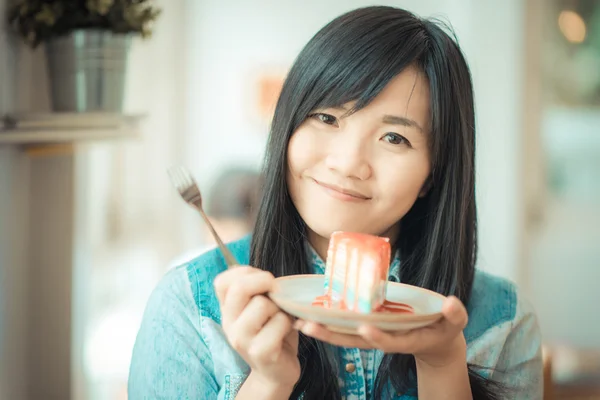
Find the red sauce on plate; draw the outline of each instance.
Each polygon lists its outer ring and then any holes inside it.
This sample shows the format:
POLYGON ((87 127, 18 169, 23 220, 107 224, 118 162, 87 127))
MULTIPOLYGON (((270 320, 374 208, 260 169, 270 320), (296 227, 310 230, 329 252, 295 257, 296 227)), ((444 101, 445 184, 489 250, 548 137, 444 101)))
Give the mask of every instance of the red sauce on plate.
MULTIPOLYGON (((386 299, 384 303, 379 309, 372 311, 378 313, 387 313, 410 314, 414 313, 413 307, 407 304, 399 302, 393 302, 386 299)), ((321 295, 314 300, 312 304, 313 306, 320 307, 328 309, 332 309, 347 310, 347 308, 342 302, 334 308, 330 305, 332 304, 328 295, 321 295)))

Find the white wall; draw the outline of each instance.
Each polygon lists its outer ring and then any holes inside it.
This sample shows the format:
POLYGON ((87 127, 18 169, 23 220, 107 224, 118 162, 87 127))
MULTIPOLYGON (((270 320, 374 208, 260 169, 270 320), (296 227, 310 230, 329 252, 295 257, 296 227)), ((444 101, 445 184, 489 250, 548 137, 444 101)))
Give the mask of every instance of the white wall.
MULTIPOLYGON (((209 186, 215 178, 218 168, 232 163, 259 167, 268 128, 252 117, 251 101, 253 72, 265 67, 288 67, 302 47, 320 27, 343 12, 374 3, 361 0, 344 0, 289 2, 270 0, 218 2, 205 0, 194 2, 190 7, 190 88, 189 97, 191 110, 188 120, 187 158, 194 168, 203 186, 209 186)), ((480 224, 480 267, 513 279, 517 279, 519 211, 517 204, 519 181, 519 143, 522 92, 520 88, 522 56, 521 51, 523 4, 517 0, 497 2, 476 0, 406 0, 377 2, 404 7, 421 15, 447 18, 454 26, 472 69, 476 95, 478 137, 477 176, 480 224)))
POLYGON ((522 83, 524 67, 523 45, 525 2, 514 0, 499 2, 473 0, 467 56, 472 66, 475 88, 478 136, 477 151, 477 188, 480 224, 480 266, 492 272, 500 274, 520 283, 520 221, 523 215, 520 190, 522 183, 522 118, 524 87, 522 83))

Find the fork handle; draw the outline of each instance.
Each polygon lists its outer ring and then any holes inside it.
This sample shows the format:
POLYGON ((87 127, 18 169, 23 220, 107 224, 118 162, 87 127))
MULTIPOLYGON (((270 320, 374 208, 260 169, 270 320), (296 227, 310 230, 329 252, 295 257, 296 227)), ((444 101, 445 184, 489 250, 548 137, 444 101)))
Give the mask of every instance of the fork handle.
POLYGON ((196 206, 202 217, 211 231, 213 237, 216 241, 225 259, 228 268, 241 264, 239 262, 226 246, 223 242, 220 237, 217 233, 209 219, 201 207, 196 206))

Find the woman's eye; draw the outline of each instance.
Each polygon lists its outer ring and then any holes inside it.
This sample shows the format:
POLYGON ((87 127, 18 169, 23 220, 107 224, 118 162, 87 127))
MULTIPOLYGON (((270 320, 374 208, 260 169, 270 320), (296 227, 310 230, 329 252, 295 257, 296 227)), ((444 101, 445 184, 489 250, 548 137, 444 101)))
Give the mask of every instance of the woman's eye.
POLYGON ((404 137, 403 136, 396 133, 391 132, 387 132, 382 138, 385 142, 395 145, 400 145, 404 144, 410 146, 410 142, 404 137))
POLYGON ((333 126, 337 126, 337 119, 336 117, 329 114, 321 113, 316 113, 311 115, 311 117, 316 119, 321 122, 325 124, 333 126))

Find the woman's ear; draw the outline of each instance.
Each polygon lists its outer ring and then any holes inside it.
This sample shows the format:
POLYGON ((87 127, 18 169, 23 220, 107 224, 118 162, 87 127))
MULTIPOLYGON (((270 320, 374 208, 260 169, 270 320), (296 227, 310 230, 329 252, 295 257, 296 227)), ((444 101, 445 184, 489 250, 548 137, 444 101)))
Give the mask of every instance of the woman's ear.
POLYGON ((419 194, 419 197, 422 198, 426 196, 432 187, 433 185, 432 177, 430 176, 429 176, 424 183, 419 194))

